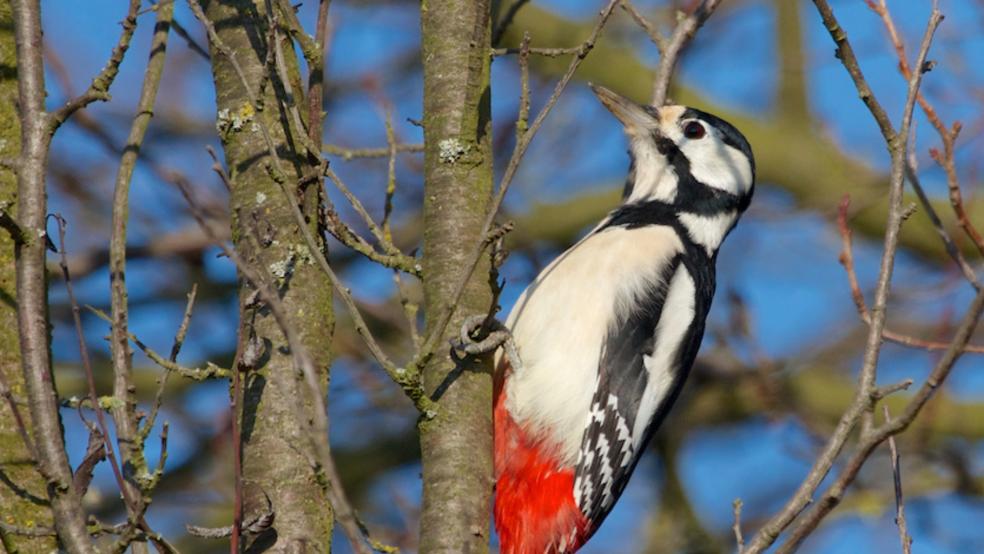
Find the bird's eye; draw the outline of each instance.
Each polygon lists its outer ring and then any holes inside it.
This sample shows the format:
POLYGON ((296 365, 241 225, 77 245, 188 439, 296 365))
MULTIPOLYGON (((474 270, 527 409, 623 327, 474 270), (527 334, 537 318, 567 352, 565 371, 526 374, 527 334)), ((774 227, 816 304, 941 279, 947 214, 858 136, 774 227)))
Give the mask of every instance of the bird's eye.
POLYGON ((706 131, 703 125, 696 121, 690 121, 684 128, 684 136, 689 139, 699 139, 705 137, 706 131))

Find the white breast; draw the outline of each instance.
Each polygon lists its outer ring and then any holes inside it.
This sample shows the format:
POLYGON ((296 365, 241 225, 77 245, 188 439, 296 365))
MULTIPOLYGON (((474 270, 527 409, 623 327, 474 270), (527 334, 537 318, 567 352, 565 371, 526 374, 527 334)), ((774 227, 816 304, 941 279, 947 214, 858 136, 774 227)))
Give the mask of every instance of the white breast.
POLYGON ((655 330, 655 349, 651 355, 644 357, 643 362, 648 374, 647 384, 642 396, 632 435, 635 449, 640 449, 645 430, 660 405, 667 396, 680 368, 673 367, 673 361, 677 355, 687 331, 695 318, 695 296, 696 290, 694 280, 685 267, 680 265, 671 279, 660 319, 655 330))
POLYGON ((506 406, 515 420, 539 437, 560 437, 559 444, 553 444, 564 465, 573 465, 576 461, 583 430, 588 421, 603 341, 614 318, 624 316, 629 306, 660 278, 660 271, 671 258, 682 251, 682 245, 674 230, 664 226, 650 226, 636 229, 613 227, 589 236, 563 254, 546 268, 519 298, 507 321, 515 339, 523 367, 515 370, 506 383, 506 406))

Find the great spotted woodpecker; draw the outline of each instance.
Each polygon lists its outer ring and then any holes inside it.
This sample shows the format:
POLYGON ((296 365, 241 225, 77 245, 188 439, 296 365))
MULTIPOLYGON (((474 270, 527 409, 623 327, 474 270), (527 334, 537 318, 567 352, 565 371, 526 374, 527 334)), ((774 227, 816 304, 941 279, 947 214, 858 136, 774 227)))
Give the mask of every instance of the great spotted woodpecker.
POLYGON ((754 186, 754 160, 748 141, 731 124, 710 114, 684 106, 641 106, 603 87, 594 86, 594 93, 625 127, 632 162, 621 204, 585 237, 546 267, 517 301, 507 321, 520 360, 514 368, 505 355, 497 363, 494 415, 495 519, 502 554, 574 553, 599 527, 623 491, 645 447, 676 398, 697 354, 715 287, 715 262, 718 248, 750 203, 754 186))

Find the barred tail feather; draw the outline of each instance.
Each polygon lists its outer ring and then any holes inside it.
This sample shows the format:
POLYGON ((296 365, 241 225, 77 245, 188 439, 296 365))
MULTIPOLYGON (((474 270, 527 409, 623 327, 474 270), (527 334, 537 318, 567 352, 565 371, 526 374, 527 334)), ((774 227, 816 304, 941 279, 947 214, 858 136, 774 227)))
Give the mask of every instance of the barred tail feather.
POLYGON ((496 383, 494 414, 494 441, 496 486, 494 514, 502 554, 562 554, 575 552, 590 536, 590 525, 577 506, 573 493, 575 473, 574 467, 560 467, 554 457, 524 433, 523 428, 513 420, 505 406, 505 394, 502 386, 505 375, 501 370, 496 383))

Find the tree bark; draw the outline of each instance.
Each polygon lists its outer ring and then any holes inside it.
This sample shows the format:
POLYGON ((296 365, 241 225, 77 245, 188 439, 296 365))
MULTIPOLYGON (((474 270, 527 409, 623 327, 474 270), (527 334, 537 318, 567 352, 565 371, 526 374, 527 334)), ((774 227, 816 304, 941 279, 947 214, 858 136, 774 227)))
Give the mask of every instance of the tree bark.
POLYGON ((17 307, 21 363, 32 424, 32 436, 38 467, 45 477, 47 493, 61 546, 72 554, 93 552, 93 546, 87 532, 78 492, 73 485, 73 477, 65 447, 51 364, 45 257, 47 249, 46 217, 47 213, 46 172, 51 135, 50 116, 44 111, 45 89, 42 49, 40 4, 38 0, 14 0, 13 8, 18 74, 18 109, 21 140, 17 171, 17 214, 22 240, 15 243, 17 307))
MULTIPOLYGON (((262 275, 267 275, 279 290, 290 321, 322 373, 326 388, 333 321, 331 284, 316 265, 293 216, 288 201, 268 170, 273 161, 260 126, 266 126, 286 173, 287 186, 315 229, 320 191, 320 179, 298 190, 301 175, 309 175, 313 163, 299 152, 303 130, 294 127, 281 102, 286 100, 285 83, 271 74, 265 63, 269 47, 269 26, 263 3, 249 0, 227 0, 202 3, 222 43, 234 54, 253 91, 261 91, 260 106, 255 106, 228 56, 213 42, 210 46, 218 109, 217 123, 231 180, 230 206, 234 246, 244 261, 262 275)), ((294 367, 285 336, 264 306, 250 306, 253 289, 245 284, 241 288, 240 339, 237 360, 252 367, 243 367, 242 454, 245 515, 266 513, 268 497, 275 515, 273 527, 247 544, 247 551, 296 552, 329 552, 333 518, 325 487, 312 465, 316 457, 307 438, 308 421, 297 421, 299 399, 307 398, 299 368, 294 367), (262 352, 253 363, 244 353, 244 346, 252 342, 261 346, 262 352)), ((292 82, 300 83, 293 46, 285 43, 280 48, 292 82)), ((288 100, 298 106, 306 105, 300 97, 288 100)), ((309 419, 311 405, 300 408, 309 419)))
MULTIPOLYGON (((490 204, 493 160, 490 145, 490 40, 489 1, 455 0, 443 2, 424 1, 421 6, 422 48, 424 74, 425 197, 424 208, 424 289, 429 333, 449 301, 480 238, 481 227, 490 204)), ((488 551, 492 475, 491 360, 487 357, 480 360, 468 359, 456 364, 441 346, 424 370, 425 387, 438 403, 437 417, 420 423, 424 487, 420 552, 476 553, 488 551)), ((446 332, 436 344, 445 345, 466 316, 486 312, 493 298, 488 281, 488 260, 484 259, 472 276, 446 332)))
MULTIPOLYGON (((23 527, 37 526, 52 527, 52 512, 48 506, 45 480, 36 468, 30 452, 21 437, 17 422, 8 402, 0 397, 0 501, 2 522, 23 527)), ((14 398, 26 399, 25 381, 22 373, 17 321, 15 247, 13 235, 5 229, 0 229, 0 362, 1 382, 8 386, 14 398)), ((0 131, 0 159, 16 159, 20 150, 20 127, 15 106, 17 95, 17 68, 11 4, 9 0, 0 0, 0 122, 4 123, 0 131)), ((7 552, 50 552, 57 548, 55 537, 33 537, 0 532, 0 542, 7 552)), ((0 168, 0 210, 16 221, 17 185, 16 175, 12 169, 0 168)), ((29 411, 21 404, 18 411, 29 435, 32 427, 29 411)))

